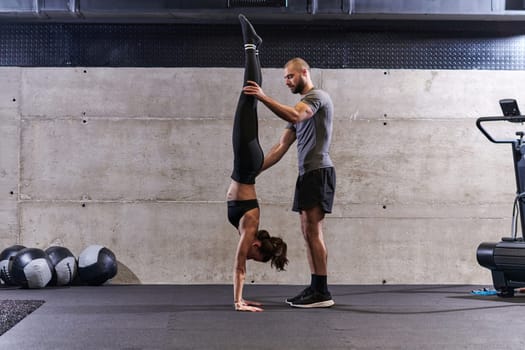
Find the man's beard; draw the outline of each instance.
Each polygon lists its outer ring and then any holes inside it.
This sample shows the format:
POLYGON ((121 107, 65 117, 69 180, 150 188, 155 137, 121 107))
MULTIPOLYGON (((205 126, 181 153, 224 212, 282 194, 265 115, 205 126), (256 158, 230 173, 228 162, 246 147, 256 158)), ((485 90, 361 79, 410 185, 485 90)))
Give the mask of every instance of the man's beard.
POLYGON ((304 89, 305 87, 305 83, 302 77, 301 77, 296 86, 293 88, 292 93, 297 94, 297 93, 301 93, 304 89))

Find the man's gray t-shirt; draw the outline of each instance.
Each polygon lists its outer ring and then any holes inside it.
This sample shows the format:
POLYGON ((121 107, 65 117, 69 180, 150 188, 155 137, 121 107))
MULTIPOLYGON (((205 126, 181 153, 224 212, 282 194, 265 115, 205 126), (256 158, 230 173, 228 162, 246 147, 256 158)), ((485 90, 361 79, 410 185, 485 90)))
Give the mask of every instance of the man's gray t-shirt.
POLYGON ((309 105, 313 112, 313 117, 295 124, 289 123, 286 127, 295 131, 297 139, 298 159, 299 172, 300 176, 309 171, 321 168, 332 167, 333 164, 329 155, 329 149, 331 141, 332 132, 333 110, 333 104, 331 98, 325 91, 314 88, 304 95, 300 101, 309 105))

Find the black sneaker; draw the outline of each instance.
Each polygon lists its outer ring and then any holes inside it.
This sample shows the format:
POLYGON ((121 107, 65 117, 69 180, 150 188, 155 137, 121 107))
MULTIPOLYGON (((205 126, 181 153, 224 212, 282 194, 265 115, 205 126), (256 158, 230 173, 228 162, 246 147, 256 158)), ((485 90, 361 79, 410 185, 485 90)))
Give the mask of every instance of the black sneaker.
POLYGON ((327 294, 316 292, 310 289, 310 293, 306 294, 295 300, 291 303, 289 303, 292 307, 303 308, 325 308, 333 306, 335 303, 332 298, 330 293, 325 293, 327 294))
POLYGON ((292 303, 302 298, 306 295, 312 293, 313 291, 311 288, 311 286, 308 286, 300 293, 294 297, 290 298, 288 298, 284 301, 290 305, 294 304, 292 303))
POLYGON ((262 43, 262 39, 255 31, 255 30, 252 25, 249 21, 244 15, 240 14, 239 13, 238 17, 241 24, 242 31, 244 44, 251 44, 256 46, 256 49, 262 43))

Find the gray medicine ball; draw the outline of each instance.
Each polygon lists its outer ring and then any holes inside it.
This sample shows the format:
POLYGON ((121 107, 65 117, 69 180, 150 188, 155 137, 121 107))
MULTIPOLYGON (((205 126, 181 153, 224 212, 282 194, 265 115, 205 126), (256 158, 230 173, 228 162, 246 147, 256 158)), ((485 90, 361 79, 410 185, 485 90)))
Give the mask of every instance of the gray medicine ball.
POLYGON ((100 245, 91 245, 84 249, 79 256, 78 265, 78 273, 81 281, 89 285, 100 285, 117 275, 117 260, 114 253, 109 249, 100 245))
POLYGON ((51 262, 54 269, 54 276, 49 285, 63 286, 72 284, 77 275, 77 262, 75 257, 70 250, 64 247, 58 246, 53 246, 46 249, 45 251, 49 258, 51 262))
POLYGON ((11 269, 11 274, 16 283, 27 288, 42 288, 46 287, 53 277, 54 270, 51 262, 47 254, 42 249, 34 248, 25 248, 21 250, 13 257, 11 269))
POLYGON ((13 280, 10 271, 13 257, 21 250, 25 248, 25 246, 19 245, 14 245, 4 249, 0 254, 0 278, 6 285, 15 286, 18 284, 13 280))

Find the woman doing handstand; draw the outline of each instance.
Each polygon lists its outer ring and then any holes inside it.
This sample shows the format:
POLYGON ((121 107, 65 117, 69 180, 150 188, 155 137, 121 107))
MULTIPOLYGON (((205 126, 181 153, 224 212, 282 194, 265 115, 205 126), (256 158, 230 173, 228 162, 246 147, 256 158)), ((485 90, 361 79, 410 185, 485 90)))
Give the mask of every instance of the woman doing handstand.
MULTIPOLYGON (((258 133, 257 99, 241 92, 234 119, 232 140, 234 155, 234 162, 233 171, 231 176, 232 180, 227 193, 228 209, 228 218, 231 224, 237 228, 240 236, 237 248, 233 274, 234 296, 235 309, 239 311, 263 311, 260 303, 244 300, 242 294, 246 273, 246 261, 250 259, 261 262, 267 262, 271 260, 271 266, 275 266, 277 270, 283 270, 288 261, 286 256, 287 248, 286 244, 281 238, 271 237, 267 231, 259 229, 259 222, 260 212, 255 189, 255 178, 260 172, 265 157, 259 144, 258 133)), ((244 86, 248 80, 257 82, 260 86, 262 80, 261 70, 257 49, 262 40, 257 34, 247 19, 243 15, 239 15, 243 34, 245 53, 245 63, 244 86)))

